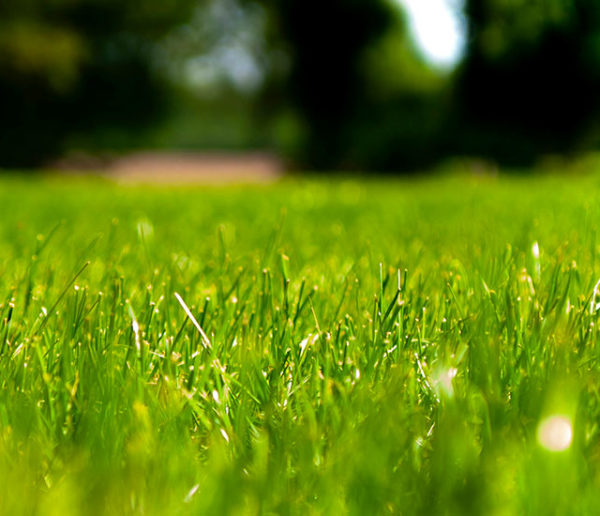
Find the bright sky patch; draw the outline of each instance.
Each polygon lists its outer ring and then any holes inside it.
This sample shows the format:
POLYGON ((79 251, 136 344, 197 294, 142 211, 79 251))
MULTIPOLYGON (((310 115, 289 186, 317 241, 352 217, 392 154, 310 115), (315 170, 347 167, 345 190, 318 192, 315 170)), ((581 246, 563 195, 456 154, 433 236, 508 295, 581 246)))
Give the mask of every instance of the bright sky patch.
POLYGON ((409 24, 417 45, 429 61, 436 66, 445 67, 452 67, 459 61, 464 51, 465 35, 464 19, 461 14, 462 0, 397 0, 406 10, 408 16, 409 24))

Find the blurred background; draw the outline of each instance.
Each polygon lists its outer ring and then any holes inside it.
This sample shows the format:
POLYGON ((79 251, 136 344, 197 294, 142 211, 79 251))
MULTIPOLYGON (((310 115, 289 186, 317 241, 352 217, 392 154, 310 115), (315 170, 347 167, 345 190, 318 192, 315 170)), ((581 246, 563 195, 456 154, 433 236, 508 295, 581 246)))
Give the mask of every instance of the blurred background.
POLYGON ((312 170, 415 172, 455 157, 468 156, 504 166, 527 167, 554 156, 575 156, 598 150, 600 141, 600 2, 595 0, 280 0, 2 0, 0 6, 0 167, 10 169, 71 164, 95 169, 137 151, 219 152, 221 156, 248 155, 278 159, 288 168, 312 170))

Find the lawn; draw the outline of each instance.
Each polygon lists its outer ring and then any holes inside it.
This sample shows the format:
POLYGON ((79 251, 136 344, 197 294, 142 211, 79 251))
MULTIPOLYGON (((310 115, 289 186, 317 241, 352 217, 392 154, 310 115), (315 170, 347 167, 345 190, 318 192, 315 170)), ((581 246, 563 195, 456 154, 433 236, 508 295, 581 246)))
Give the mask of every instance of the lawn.
POLYGON ((5 176, 0 185, 0 514, 543 514, 600 513, 600 287, 600 175, 581 176, 495 177, 456 175, 419 179, 288 179, 271 186, 170 188, 118 186, 101 180, 5 176))

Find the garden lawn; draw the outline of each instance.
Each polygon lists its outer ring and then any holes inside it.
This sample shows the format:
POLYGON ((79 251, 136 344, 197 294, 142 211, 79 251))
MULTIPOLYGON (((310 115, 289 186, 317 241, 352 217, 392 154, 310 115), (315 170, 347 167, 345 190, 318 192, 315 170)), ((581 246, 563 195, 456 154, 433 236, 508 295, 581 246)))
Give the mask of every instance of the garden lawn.
POLYGON ((600 513, 600 294, 600 175, 568 177, 441 177, 415 180, 291 179, 268 186, 171 188, 118 186, 101 180, 6 176, 0 179, 0 514, 472 514, 600 513))

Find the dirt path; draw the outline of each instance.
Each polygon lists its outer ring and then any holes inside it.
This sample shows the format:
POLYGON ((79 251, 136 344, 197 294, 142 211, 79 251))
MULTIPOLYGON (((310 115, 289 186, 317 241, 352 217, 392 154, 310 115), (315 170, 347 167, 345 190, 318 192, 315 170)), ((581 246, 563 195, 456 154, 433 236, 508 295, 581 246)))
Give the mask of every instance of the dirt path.
POLYGON ((97 170, 101 175, 121 183, 197 184, 263 183, 273 182, 283 176, 283 165, 275 155, 257 152, 248 153, 200 152, 138 152, 111 160, 101 161, 83 157, 67 159, 57 164, 57 168, 65 170, 97 170))

